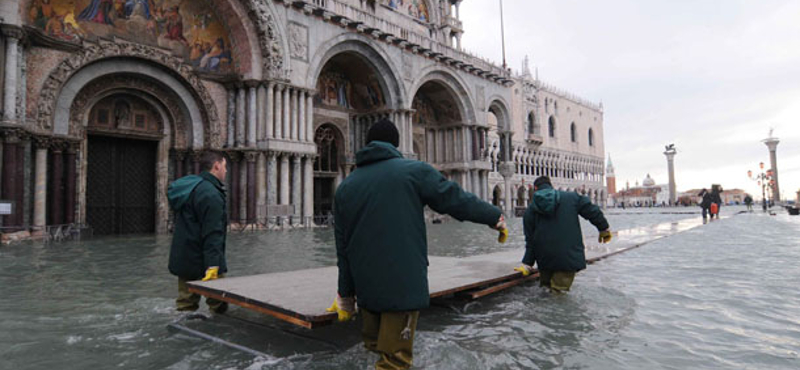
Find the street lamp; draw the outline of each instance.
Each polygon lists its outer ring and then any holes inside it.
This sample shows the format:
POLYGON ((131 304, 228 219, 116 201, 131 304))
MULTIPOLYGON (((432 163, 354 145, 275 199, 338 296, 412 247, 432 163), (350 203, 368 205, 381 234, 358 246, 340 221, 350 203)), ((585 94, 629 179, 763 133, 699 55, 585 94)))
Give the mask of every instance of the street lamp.
MULTIPOLYGON (((767 170, 765 174, 764 170, 764 162, 759 162, 760 173, 754 177, 752 171, 750 170, 747 171, 747 176, 752 180, 757 182, 758 186, 760 186, 762 191, 762 208, 766 213, 767 209, 767 197, 766 190, 768 185, 771 187, 774 183, 773 175, 771 169, 767 170)), ((771 207, 771 201, 770 204, 771 207)))

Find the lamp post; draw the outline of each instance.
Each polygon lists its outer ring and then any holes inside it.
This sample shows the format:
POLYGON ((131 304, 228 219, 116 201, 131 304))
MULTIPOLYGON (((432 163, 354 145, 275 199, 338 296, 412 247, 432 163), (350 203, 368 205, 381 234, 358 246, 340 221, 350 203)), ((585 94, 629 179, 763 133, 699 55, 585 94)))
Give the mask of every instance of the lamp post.
POLYGON ((757 184, 761 187, 762 193, 762 209, 766 212, 768 207, 767 194, 767 188, 769 184, 771 190, 774 183, 773 174, 772 170, 770 169, 764 172, 764 162, 759 162, 760 173, 754 177, 752 171, 750 170, 747 171, 748 178, 754 181, 757 181, 757 184))

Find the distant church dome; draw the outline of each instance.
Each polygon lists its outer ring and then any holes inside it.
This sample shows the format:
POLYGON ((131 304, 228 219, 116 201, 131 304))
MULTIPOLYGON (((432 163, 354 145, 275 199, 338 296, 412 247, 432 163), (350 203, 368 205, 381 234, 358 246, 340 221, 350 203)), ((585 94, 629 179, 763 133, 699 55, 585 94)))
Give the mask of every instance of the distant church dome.
POLYGON ((643 186, 647 187, 651 186, 655 186, 655 181, 651 178, 649 174, 648 173, 646 177, 643 181, 643 186))

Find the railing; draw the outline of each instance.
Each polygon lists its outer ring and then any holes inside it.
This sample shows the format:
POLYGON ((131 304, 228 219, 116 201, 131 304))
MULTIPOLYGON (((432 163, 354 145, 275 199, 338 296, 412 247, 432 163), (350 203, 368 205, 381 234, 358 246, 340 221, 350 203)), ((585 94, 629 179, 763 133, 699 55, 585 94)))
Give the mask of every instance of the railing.
POLYGON ((62 224, 60 225, 50 225, 45 227, 44 239, 45 243, 59 242, 81 240, 87 238, 91 238, 93 234, 93 229, 87 225, 75 224, 62 224))
MULTIPOLYGON (((378 30, 382 32, 404 40, 409 43, 418 45, 449 58, 459 61, 498 76, 508 78, 512 77, 510 71, 494 64, 489 60, 465 51, 456 49, 422 34, 410 30, 411 22, 408 27, 403 27, 393 22, 378 17, 371 13, 358 8, 339 0, 313 0, 313 4, 323 10, 359 23, 365 27, 378 30)), ((454 19, 460 25, 461 21, 454 19)))
POLYGON ((459 30, 463 30, 463 24, 460 20, 450 16, 445 16, 444 18, 445 24, 453 28, 455 28, 459 30))

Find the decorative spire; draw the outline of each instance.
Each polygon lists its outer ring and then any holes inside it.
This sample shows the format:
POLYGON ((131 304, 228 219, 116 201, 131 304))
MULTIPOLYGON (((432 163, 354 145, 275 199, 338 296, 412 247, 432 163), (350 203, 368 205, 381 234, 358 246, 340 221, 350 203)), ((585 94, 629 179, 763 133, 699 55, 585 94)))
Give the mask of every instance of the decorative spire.
POLYGON ((609 152, 607 165, 606 172, 606 176, 609 177, 613 177, 615 176, 614 171, 614 167, 611 158, 610 154, 609 152))

